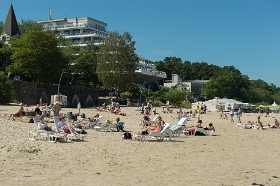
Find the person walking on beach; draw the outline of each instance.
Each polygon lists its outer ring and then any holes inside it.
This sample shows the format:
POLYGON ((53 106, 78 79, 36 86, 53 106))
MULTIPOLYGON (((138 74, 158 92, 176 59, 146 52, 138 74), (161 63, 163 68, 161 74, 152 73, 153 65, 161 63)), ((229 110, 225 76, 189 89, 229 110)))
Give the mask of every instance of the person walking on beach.
POLYGON ((234 122, 233 118, 234 114, 234 110, 232 109, 231 108, 230 113, 231 121, 229 122, 234 122))
POLYGON ((240 107, 237 112, 238 123, 241 123, 241 117, 242 113, 240 107))
POLYGON ((198 106, 197 105, 196 115, 197 113, 198 122, 200 120, 201 110, 202 109, 198 106))

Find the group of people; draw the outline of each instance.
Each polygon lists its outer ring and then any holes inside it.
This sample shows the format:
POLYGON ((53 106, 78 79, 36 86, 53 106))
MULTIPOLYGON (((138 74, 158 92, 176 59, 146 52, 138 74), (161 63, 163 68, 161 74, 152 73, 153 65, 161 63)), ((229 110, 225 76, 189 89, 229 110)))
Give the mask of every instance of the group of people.
POLYGON ((150 134, 152 132, 160 132, 162 129, 165 123, 163 119, 162 120, 162 116, 157 115, 156 117, 156 121, 154 122, 152 122, 151 118, 150 120, 150 115, 148 114, 144 114, 142 118, 141 123, 142 131, 140 132, 136 132, 136 134, 147 135, 145 134, 150 134))

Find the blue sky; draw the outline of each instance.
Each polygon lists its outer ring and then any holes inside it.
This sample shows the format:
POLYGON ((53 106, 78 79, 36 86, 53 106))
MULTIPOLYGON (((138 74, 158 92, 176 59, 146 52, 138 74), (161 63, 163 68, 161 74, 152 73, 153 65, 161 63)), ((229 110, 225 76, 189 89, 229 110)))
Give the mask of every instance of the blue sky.
POLYGON ((80 17, 91 17, 104 22, 108 24, 107 30, 123 32, 128 31, 136 42, 136 53, 152 61, 157 61, 164 60, 165 57, 176 57, 180 58, 184 61, 199 62, 205 62, 223 67, 224 66, 234 66, 244 74, 248 75, 250 79, 262 79, 268 83, 272 83, 280 87, 279 69, 280 69, 280 0, 100 0, 69 0, 65 1, 61 0, 0 0, 1 5, 0 14, 0 21, 4 22, 11 2, 12 2, 16 15, 18 21, 30 19, 34 21, 41 20, 46 20, 48 17, 48 9, 51 8, 52 12, 52 18, 63 18, 67 15, 68 18, 80 17))

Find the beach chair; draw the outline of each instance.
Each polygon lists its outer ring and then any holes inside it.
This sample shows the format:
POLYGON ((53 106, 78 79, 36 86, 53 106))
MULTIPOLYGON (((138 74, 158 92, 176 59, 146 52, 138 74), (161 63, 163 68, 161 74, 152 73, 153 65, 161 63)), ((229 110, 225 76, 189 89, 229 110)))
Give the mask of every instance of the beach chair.
POLYGON ((42 137, 48 140, 50 139, 48 138, 50 133, 52 133, 51 131, 39 130, 38 129, 38 124, 40 121, 39 117, 33 117, 34 124, 34 128, 30 131, 29 132, 29 140, 36 140, 37 137, 41 137, 42 139, 42 137))
POLYGON ((163 131, 164 137, 166 140, 171 141, 174 136, 174 134, 172 130, 167 128, 168 129, 165 129, 164 133, 163 131))
POLYGON ((52 128, 53 132, 53 133, 48 134, 48 141, 51 142, 56 142, 58 138, 59 139, 63 141, 70 142, 72 141, 69 138, 67 133, 66 133, 62 130, 57 128, 56 124, 54 124, 52 128))
POLYGON ((152 132, 149 134, 148 135, 148 142, 149 140, 150 142, 151 138, 156 138, 158 140, 163 141, 165 136, 164 134, 167 129, 169 128, 169 124, 165 124, 167 125, 164 125, 163 129, 159 132, 158 131, 152 132))
POLYGON ((151 124, 154 125, 155 125, 157 120, 160 115, 159 114, 155 114, 157 115, 151 120, 150 121, 151 124))
POLYGON ((102 119, 105 117, 103 116, 99 116, 98 120, 95 122, 89 122, 89 126, 93 129, 96 127, 94 126, 100 126, 102 123, 102 119))
POLYGON ((164 139, 164 134, 160 132, 156 131, 157 132, 151 132, 148 136, 148 141, 152 140, 150 139, 152 138, 156 138, 158 140, 163 141, 164 139))
POLYGON ((136 134, 136 132, 133 136, 133 139, 139 141, 143 142, 147 142, 149 137, 149 135, 147 134, 143 135, 145 134, 136 134))
POLYGON ((180 137, 180 133, 181 135, 183 128, 182 130, 183 125, 187 124, 188 118, 186 117, 184 117, 180 119, 177 124, 172 124, 168 127, 173 131, 174 136, 176 137, 180 137))
POLYGON ((70 126, 72 124, 68 124, 68 128, 69 128, 71 133, 69 134, 67 134, 68 140, 68 141, 72 141, 73 139, 80 140, 81 140, 81 141, 85 139, 85 135, 84 134, 80 134, 75 131, 75 128, 70 126))
POLYGON ((105 127, 102 129, 100 130, 108 132, 109 131, 118 131, 118 127, 117 124, 110 124, 109 126, 105 127))

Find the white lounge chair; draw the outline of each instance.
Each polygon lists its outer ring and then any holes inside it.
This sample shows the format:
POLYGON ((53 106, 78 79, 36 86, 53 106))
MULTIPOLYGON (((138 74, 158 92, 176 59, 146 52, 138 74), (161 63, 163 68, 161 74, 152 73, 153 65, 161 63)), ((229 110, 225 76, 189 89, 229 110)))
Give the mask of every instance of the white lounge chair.
POLYGON ((174 134, 172 130, 167 128, 168 129, 165 129, 164 133, 163 131, 164 137, 166 140, 171 141, 174 136, 174 134))
POLYGON ((159 133, 158 131, 152 132, 148 135, 148 140, 149 142, 151 138, 156 138, 158 140, 163 140, 165 136, 164 133, 169 127, 170 124, 166 124, 166 126, 165 124, 163 128, 159 133))
POLYGON ((181 134, 183 129, 182 128, 183 125, 186 124, 187 124, 188 118, 186 117, 182 117, 178 122, 177 124, 171 124, 169 128, 173 131, 174 135, 174 136, 179 137, 180 137, 180 133, 181 134))
POLYGON ((69 134, 67 134, 68 140, 71 141, 74 139, 80 140, 84 140, 85 139, 85 135, 77 133, 74 128, 73 126, 72 129, 74 130, 71 130, 71 126, 70 125, 72 124, 68 124, 68 127, 71 133, 69 134))
POLYGON ((29 132, 29 139, 32 140, 36 140, 37 137, 42 137, 48 140, 49 140, 49 135, 47 135, 52 133, 51 131, 39 130, 38 128, 38 124, 40 121, 41 120, 37 117, 33 117, 34 124, 34 128, 30 131, 29 132))
POLYGON ((164 134, 160 132, 156 131, 155 132, 151 132, 148 136, 148 140, 149 142, 151 138, 156 138, 158 140, 163 140, 164 138, 164 134))
POLYGON ((151 124, 154 125, 156 124, 157 120, 160 115, 159 114, 155 114, 157 115, 151 120, 150 121, 151 124))
POLYGON ((104 131, 108 131, 106 132, 111 131, 117 131, 118 129, 117 124, 110 124, 109 126, 105 127, 102 129, 100 130, 104 131))
POLYGON ((102 119, 105 117, 103 116, 99 116, 98 120, 95 122, 89 122, 89 126, 92 128, 95 128, 93 127, 98 126, 102 124, 102 119))

